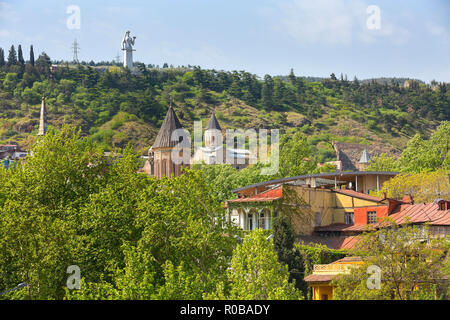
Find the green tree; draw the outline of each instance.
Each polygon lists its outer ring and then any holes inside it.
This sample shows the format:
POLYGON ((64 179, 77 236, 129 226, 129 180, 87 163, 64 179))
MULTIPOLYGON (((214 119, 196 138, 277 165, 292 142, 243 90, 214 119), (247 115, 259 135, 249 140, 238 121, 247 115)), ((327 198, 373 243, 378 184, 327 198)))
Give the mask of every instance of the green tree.
POLYGON ((17 63, 17 56, 16 51, 14 47, 14 45, 12 45, 9 51, 8 60, 8 61, 7 65, 9 66, 16 65, 17 63))
POLYGON ((274 219, 273 227, 274 243, 274 247, 277 252, 279 261, 288 266, 289 276, 289 281, 295 283, 296 288, 300 290, 305 294, 307 291, 307 285, 303 278, 305 277, 304 262, 300 252, 294 245, 295 238, 291 222, 285 215, 274 219))
POLYGON ((33 45, 31 45, 30 48, 30 57, 29 61, 32 66, 36 65, 35 64, 35 60, 34 55, 33 45))
POLYGON ((237 246, 233 252, 230 269, 227 270, 228 284, 220 283, 217 286, 217 292, 212 295, 205 295, 209 299, 255 300, 290 300, 303 299, 301 293, 295 288, 294 284, 289 282, 289 274, 287 266, 280 263, 272 241, 266 240, 268 234, 260 229, 256 229, 246 236, 242 244, 237 246), (229 287, 229 293, 226 291, 229 287))
POLYGON ((280 142, 279 176, 280 177, 285 177, 301 175, 314 172, 317 168, 317 165, 314 159, 312 159, 312 150, 310 145, 307 140, 307 138, 302 132, 296 132, 293 136, 283 135, 280 142))
POLYGON ((50 72, 51 61, 49 56, 44 52, 42 52, 36 61, 36 65, 38 72, 42 73, 43 74, 49 74, 50 72))
POLYGON ((376 232, 367 232, 356 245, 356 253, 363 257, 364 264, 360 267, 353 269, 350 274, 341 276, 334 281, 337 286, 334 297, 338 299, 394 299, 402 300, 421 299, 429 297, 434 298, 434 291, 443 281, 443 267, 445 255, 445 246, 441 240, 433 240, 428 232, 427 228, 420 229, 412 225, 399 227, 390 221, 389 227, 376 232), (368 283, 370 274, 366 272, 370 266, 379 267, 381 280, 380 288, 369 289, 368 283))
POLYGON ((13 287, 22 281, 28 284, 28 290, 20 290, 24 294, 19 298, 40 299, 56 299, 61 298, 67 275, 65 271, 68 266, 74 264, 76 248, 80 245, 78 241, 75 222, 76 212, 87 200, 90 194, 95 192, 102 180, 102 171, 107 167, 103 160, 103 155, 85 140, 79 140, 79 133, 72 128, 64 127, 62 131, 55 132, 51 128, 39 142, 33 145, 26 162, 19 162, 16 168, 0 176, 0 231, 2 235, 0 246, 1 273, 9 276, 0 278, 0 287, 5 288, 13 287))
POLYGON ((20 65, 24 65, 25 63, 25 61, 23 57, 22 48, 20 44, 18 47, 18 61, 20 65))
POLYGON ((442 170, 432 172, 410 173, 402 173, 385 182, 382 188, 378 194, 381 196, 384 192, 388 198, 401 199, 406 194, 411 195, 416 203, 432 202, 438 198, 442 198, 446 199, 450 197, 450 182, 448 177, 448 173, 442 170))
POLYGON ((9 91, 13 91, 16 87, 16 86, 19 81, 17 73, 7 73, 5 78, 3 81, 3 85, 5 89, 9 91))
POLYGON ((290 72, 289 77, 288 77, 291 84, 295 87, 296 85, 296 76, 295 76, 293 68, 291 68, 290 72))
POLYGON ((273 98, 274 90, 274 82, 271 76, 269 75, 265 75, 261 93, 262 98, 261 102, 264 108, 270 110, 272 109, 274 102, 273 98))
POLYGON ((370 159, 369 164, 365 171, 397 171, 397 160, 396 158, 385 153, 380 154, 370 159))
POLYGON ((4 52, 3 48, 0 48, 0 67, 3 67, 5 65, 5 61, 4 52))

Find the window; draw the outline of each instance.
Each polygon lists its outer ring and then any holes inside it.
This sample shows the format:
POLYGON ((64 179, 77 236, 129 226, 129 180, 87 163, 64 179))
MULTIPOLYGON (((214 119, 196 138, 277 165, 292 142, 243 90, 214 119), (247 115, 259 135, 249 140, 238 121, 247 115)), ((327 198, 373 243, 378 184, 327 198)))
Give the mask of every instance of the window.
POLYGON ((264 213, 260 213, 259 218, 259 220, 258 227, 262 229, 266 229, 266 222, 265 224, 266 220, 265 215, 264 213))
POLYGON ((376 211, 368 211, 367 214, 367 224, 373 224, 377 222, 377 218, 376 211))
POLYGON ((345 212, 345 224, 354 224, 354 212, 345 212))
POLYGON ((315 212, 315 226, 320 226, 321 224, 321 216, 320 212, 315 212))
POLYGON ((248 228, 246 229, 250 230, 253 230, 253 214, 248 214, 247 223, 248 228))

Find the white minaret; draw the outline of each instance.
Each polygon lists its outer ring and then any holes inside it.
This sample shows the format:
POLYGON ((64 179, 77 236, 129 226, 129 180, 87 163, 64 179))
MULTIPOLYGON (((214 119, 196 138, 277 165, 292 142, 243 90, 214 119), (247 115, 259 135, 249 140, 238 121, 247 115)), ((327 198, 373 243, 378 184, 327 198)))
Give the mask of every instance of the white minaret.
POLYGON ((134 46, 136 37, 131 37, 130 35, 130 31, 127 31, 122 42, 122 49, 124 52, 124 67, 128 67, 131 71, 133 68, 133 51, 137 51, 132 47, 134 46))
POLYGON ((47 124, 46 122, 47 118, 45 101, 45 97, 42 97, 42 100, 40 112, 40 121, 39 125, 38 136, 44 136, 47 130, 47 124))

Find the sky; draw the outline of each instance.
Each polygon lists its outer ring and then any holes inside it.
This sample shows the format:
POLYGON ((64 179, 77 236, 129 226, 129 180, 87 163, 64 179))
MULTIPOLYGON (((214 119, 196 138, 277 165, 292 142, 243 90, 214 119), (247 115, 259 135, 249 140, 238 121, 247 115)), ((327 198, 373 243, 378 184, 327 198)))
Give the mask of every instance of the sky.
POLYGON ((428 82, 432 80, 450 82, 450 1, 444 0, 353 0, 165 0, 127 1, 107 0, 71 1, 0 0, 0 45, 7 53, 11 45, 22 45, 24 58, 28 60, 30 44, 34 46, 35 56, 44 51, 54 60, 72 60, 72 43, 76 37, 80 45, 79 59, 86 61, 111 61, 119 54, 122 60, 121 42, 127 29, 136 37, 134 59, 149 64, 198 65, 206 69, 227 70, 243 70, 259 75, 287 75, 292 67, 297 76, 328 77, 331 73, 347 75, 350 80, 355 76, 359 79, 382 77, 402 77, 419 79, 428 82), (75 11, 69 10, 73 5, 79 8, 79 20, 75 11))

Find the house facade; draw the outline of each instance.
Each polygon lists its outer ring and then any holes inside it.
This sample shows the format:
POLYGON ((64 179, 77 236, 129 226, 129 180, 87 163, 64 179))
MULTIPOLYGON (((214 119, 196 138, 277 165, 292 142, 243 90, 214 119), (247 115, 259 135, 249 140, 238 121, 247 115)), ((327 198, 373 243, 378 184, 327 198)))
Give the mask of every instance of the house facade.
POLYGON ((379 190, 384 182, 396 175, 396 173, 376 172, 351 172, 347 173, 336 173, 308 175, 269 181, 234 190, 239 198, 226 201, 226 206, 228 211, 229 219, 242 229, 248 231, 258 228, 271 229, 273 218, 281 214, 280 209, 285 205, 301 206, 302 217, 292 216, 294 232, 299 236, 313 235, 315 228, 336 224, 354 224, 357 209, 365 207, 384 208, 390 200, 370 195, 361 191, 379 190), (347 188, 352 187, 360 191, 347 188))

